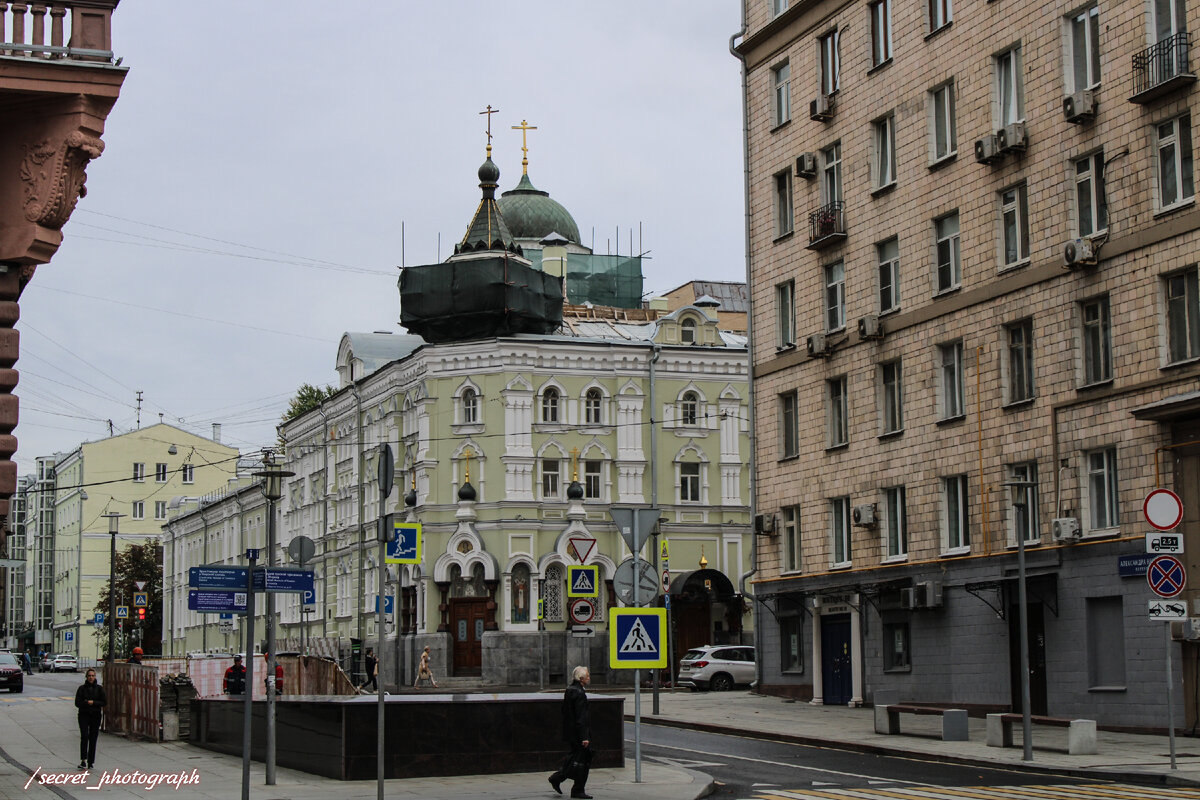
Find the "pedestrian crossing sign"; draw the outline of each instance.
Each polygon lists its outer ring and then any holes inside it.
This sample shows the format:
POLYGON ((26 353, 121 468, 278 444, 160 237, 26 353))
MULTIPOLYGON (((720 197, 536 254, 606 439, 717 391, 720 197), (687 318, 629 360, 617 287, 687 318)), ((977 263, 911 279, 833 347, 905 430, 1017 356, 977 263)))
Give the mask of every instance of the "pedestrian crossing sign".
POLYGON ((608 609, 611 616, 609 631, 610 668, 642 669, 658 669, 667 667, 666 638, 666 608, 614 608, 608 609))
POLYGON ((571 598, 582 597, 599 598, 599 565, 568 565, 568 587, 567 596, 571 598))
POLYGON ((124 605, 116 606, 116 619, 125 619, 129 618, 129 607, 124 605))
POLYGON ((386 544, 385 563, 392 564, 420 564, 422 559, 422 525, 418 523, 393 522, 393 539, 386 544))
POLYGON ((144 607, 148 605, 148 593, 144 592, 134 592, 134 606, 139 607, 144 607))

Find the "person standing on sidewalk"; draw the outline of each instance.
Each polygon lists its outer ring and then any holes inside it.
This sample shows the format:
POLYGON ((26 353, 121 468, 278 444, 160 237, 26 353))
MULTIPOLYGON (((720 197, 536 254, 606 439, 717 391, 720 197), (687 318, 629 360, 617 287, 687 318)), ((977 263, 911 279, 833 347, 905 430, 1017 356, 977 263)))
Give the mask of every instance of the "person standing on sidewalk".
POLYGON ((569 778, 574 780, 571 797, 589 800, 592 796, 585 791, 592 755, 590 747, 590 721, 586 688, 590 683, 590 672, 586 667, 576 666, 572 672, 573 680, 565 692, 562 706, 563 738, 570 748, 570 752, 560 769, 547 779, 556 792, 561 794, 561 783, 569 778))
POLYGON ((246 669, 242 662, 242 656, 236 653, 233 658, 235 662, 225 671, 223 687, 225 694, 233 696, 240 696, 244 694, 246 678, 246 669))
POLYGON ((33 674, 31 659, 28 652, 24 652, 22 655, 22 665, 24 672, 32 676, 33 674))
POLYGON ((78 710, 78 721, 80 733, 80 769, 90 768, 94 766, 96 746, 102 718, 102 710, 106 705, 106 694, 104 688, 97 682, 95 669, 88 669, 85 676, 85 682, 76 690, 75 705, 78 710))

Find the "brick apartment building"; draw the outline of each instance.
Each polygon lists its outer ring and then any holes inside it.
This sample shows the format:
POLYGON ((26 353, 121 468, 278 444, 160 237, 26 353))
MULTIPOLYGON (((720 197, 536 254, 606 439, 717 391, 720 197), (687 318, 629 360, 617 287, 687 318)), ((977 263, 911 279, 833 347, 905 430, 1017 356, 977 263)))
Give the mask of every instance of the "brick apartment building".
MULTIPOLYGON (((1183 496, 1185 561, 1195 580, 1179 598, 1199 616, 1200 494, 1200 285, 1190 109, 1196 95, 1189 34, 1200 22, 1183 1, 1070 3, 1033 0, 927 0, 923 3, 745 0, 744 32, 735 49, 745 65, 750 263, 757 470, 759 639, 762 688, 827 704, 860 704, 889 689, 906 699, 974 708, 1020 709, 1017 541, 1026 541, 1032 712, 1095 718, 1103 724, 1164 727, 1165 622, 1148 619, 1143 498, 1158 485, 1183 496)), ((1197 721, 1197 648, 1179 624, 1171 648, 1185 687, 1172 711, 1179 725, 1197 721)))

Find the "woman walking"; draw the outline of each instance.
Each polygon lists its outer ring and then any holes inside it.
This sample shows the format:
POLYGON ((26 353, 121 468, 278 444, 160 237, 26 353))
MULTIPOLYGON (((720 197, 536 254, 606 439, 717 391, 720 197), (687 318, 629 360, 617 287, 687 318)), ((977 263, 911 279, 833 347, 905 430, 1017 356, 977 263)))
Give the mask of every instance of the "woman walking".
POLYGON ((94 766, 96 746, 102 718, 102 710, 106 705, 106 696, 104 688, 97 682, 95 669, 87 669, 85 681, 77 690, 75 704, 78 710, 78 721, 80 733, 80 769, 90 768, 94 766))
POLYGON ((422 680, 428 680, 434 688, 439 688, 431 671, 430 662, 431 657, 429 646, 425 646, 420 659, 418 674, 417 679, 414 683, 414 688, 417 688, 422 680))

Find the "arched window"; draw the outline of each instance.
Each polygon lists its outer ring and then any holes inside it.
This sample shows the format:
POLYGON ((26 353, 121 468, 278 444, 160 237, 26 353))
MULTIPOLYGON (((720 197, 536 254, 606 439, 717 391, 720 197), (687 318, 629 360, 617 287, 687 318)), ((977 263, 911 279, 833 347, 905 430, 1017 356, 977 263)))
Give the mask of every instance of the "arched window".
POLYGON ((478 422, 478 395, 474 389, 469 387, 464 389, 461 395, 462 421, 465 424, 473 424, 478 422))
POLYGON ((560 396, 557 389, 550 387, 543 392, 542 399, 542 422, 547 423, 557 423, 560 417, 559 414, 560 396))
POLYGON ((681 424, 687 426, 694 426, 698 424, 699 406, 699 400, 698 396, 695 392, 689 391, 682 396, 681 403, 681 424))
POLYGON ((514 566, 511 575, 511 611, 510 618, 512 623, 521 624, 530 622, 530 570, 528 565, 522 563, 514 566))
POLYGON ((564 580, 562 567, 558 565, 552 565, 546 568, 542 594, 545 620, 549 622, 561 622, 563 618, 563 588, 564 580))
POLYGON ((695 343, 696 339, 696 321, 689 317, 682 320, 680 324, 680 338, 682 343, 688 344, 695 343))
POLYGON ((602 393, 600 389, 596 388, 592 388, 587 391, 585 398, 585 420, 586 424, 597 425, 601 424, 601 413, 602 393))

